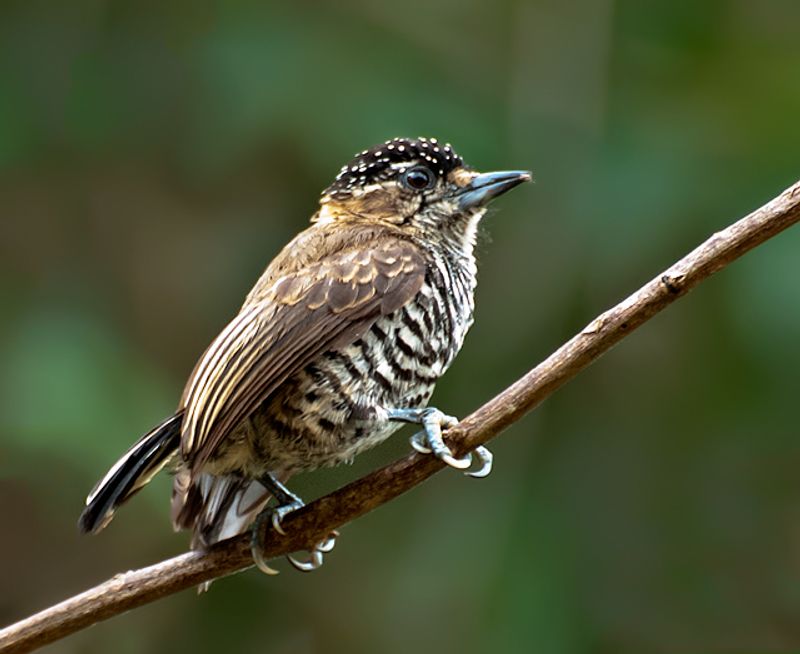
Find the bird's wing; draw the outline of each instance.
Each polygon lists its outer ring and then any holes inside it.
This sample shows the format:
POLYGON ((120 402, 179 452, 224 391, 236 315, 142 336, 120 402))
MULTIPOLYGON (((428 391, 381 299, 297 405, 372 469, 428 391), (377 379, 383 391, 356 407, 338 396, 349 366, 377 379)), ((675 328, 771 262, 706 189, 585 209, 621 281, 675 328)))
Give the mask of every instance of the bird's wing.
POLYGON ((323 352, 355 341, 367 331, 378 317, 392 313, 404 305, 419 292, 425 278, 425 262, 418 249, 409 242, 388 239, 373 246, 343 249, 311 265, 276 279, 261 300, 248 302, 212 343, 198 362, 186 386, 181 403, 184 413, 181 447, 184 456, 195 472, 210 457, 218 445, 242 419, 251 414, 288 376, 301 369, 323 352))

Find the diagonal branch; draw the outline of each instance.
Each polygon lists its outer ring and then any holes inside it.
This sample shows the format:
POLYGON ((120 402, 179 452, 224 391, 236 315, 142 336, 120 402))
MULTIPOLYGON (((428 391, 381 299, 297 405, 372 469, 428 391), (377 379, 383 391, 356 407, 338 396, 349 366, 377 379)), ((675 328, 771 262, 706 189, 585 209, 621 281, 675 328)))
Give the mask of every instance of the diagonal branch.
MULTIPOLYGON (((800 220, 800 180, 766 205, 714 235, 616 306, 599 316, 538 366, 448 431, 447 439, 457 454, 462 454, 491 439, 520 418, 643 323, 718 270, 800 220)), ((216 545, 206 553, 190 552, 148 567, 118 575, 97 586, 0 631, 0 653, 27 652, 130 609, 209 580, 228 575, 252 566, 248 536, 241 536, 216 545)), ((288 535, 282 536, 271 530, 266 536, 266 557, 275 557, 312 546, 330 532, 406 492, 445 467, 435 458, 413 453, 289 514, 283 523, 288 535)))

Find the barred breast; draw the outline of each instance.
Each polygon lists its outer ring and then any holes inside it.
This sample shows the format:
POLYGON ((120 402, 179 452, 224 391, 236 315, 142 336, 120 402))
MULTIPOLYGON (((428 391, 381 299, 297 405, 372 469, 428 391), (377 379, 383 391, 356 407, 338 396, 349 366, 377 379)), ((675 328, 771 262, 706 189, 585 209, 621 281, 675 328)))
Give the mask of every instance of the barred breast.
POLYGON ((230 439, 228 447, 241 448, 236 458, 245 463, 244 474, 255 476, 268 472, 286 475, 352 460, 355 455, 383 441, 403 425, 386 420, 385 410, 391 408, 420 408, 427 405, 438 379, 446 371, 460 349, 473 319, 474 266, 470 260, 462 261, 439 255, 432 257, 423 286, 414 300, 395 312, 379 319, 363 337, 348 346, 327 352, 285 382, 281 389, 263 405, 238 432, 238 438, 230 439))

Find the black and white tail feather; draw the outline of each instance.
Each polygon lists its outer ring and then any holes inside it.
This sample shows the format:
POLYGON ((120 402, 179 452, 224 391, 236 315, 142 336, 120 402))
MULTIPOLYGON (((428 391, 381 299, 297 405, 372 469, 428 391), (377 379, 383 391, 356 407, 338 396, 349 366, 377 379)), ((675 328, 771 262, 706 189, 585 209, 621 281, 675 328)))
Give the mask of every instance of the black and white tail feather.
MULTIPOLYGON (((244 532, 267 503, 272 495, 256 480, 246 480, 236 476, 215 476, 205 473, 193 478, 185 467, 179 467, 174 482, 172 502, 173 525, 177 529, 191 529, 194 533, 191 547, 198 549, 244 532)), ((143 436, 115 463, 89 494, 78 524, 83 533, 98 533, 112 520, 117 509, 143 487, 161 470, 180 457, 182 412, 165 420, 143 436)))
POLYGON ((172 506, 173 525, 177 529, 193 529, 192 549, 202 549, 214 543, 230 538, 246 531, 272 496, 266 488, 258 481, 233 475, 219 476, 203 473, 192 479, 188 470, 178 471, 173 485, 172 506))
POLYGON ((96 533, 103 529, 112 519, 117 508, 131 497, 150 481, 155 475, 177 455, 180 443, 182 414, 176 414, 158 425, 139 439, 110 469, 91 491, 86 500, 86 506, 79 519, 79 528, 86 533, 96 533))

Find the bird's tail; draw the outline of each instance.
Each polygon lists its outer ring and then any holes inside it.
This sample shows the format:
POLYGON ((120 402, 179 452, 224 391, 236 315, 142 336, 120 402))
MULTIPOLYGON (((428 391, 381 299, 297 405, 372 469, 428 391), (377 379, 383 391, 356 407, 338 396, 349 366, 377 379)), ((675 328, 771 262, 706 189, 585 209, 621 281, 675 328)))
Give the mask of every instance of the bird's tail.
POLYGON ((169 418, 141 437, 111 468, 88 495, 85 506, 78 523, 80 530, 85 533, 96 533, 103 529, 112 519, 117 508, 149 482, 170 460, 177 453, 180 444, 182 412, 169 418))
POLYGON ((173 485, 172 505, 173 525, 177 529, 188 529, 194 531, 191 545, 193 549, 203 549, 217 542, 245 532, 270 499, 271 494, 259 481, 232 475, 219 476, 203 473, 193 477, 188 470, 179 470, 175 477, 173 485))

